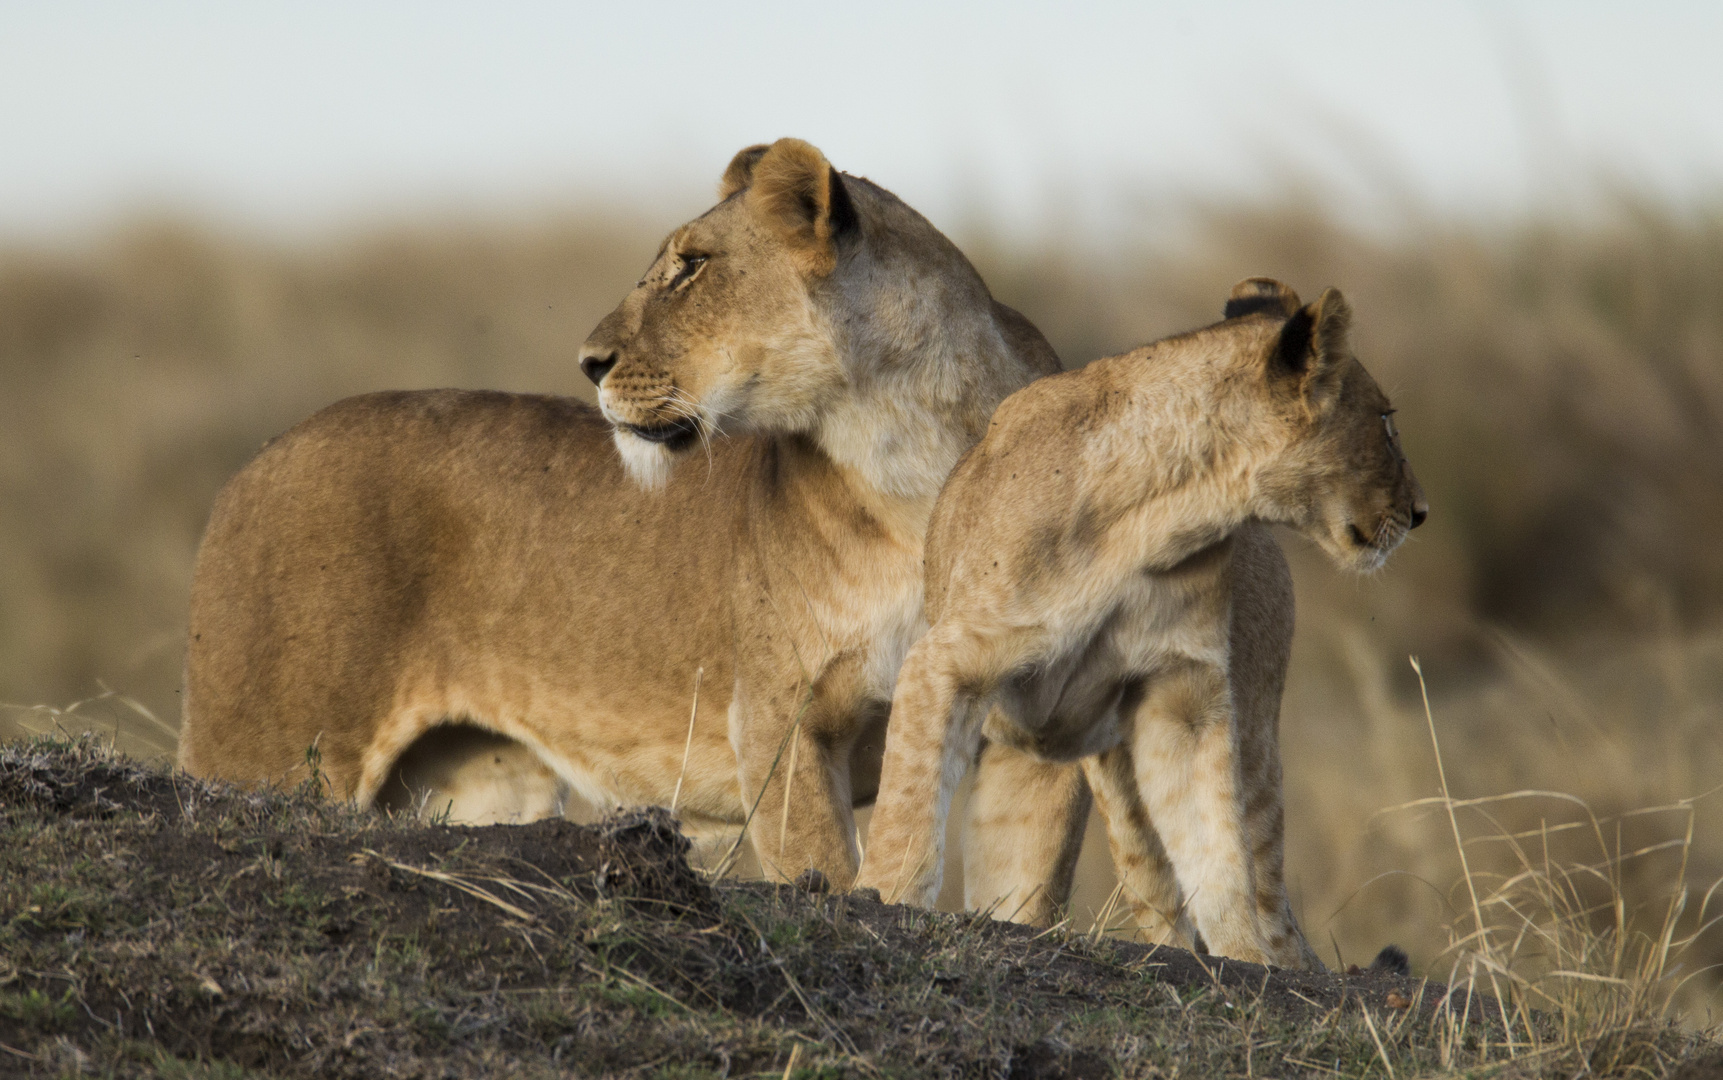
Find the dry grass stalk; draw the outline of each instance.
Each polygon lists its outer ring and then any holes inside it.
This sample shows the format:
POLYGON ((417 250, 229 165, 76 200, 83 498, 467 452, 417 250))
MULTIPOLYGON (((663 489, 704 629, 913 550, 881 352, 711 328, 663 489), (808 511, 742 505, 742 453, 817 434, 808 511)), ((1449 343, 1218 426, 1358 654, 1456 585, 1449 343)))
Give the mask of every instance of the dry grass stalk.
MULTIPOLYGON (((1688 904, 1685 855, 1692 845, 1691 802, 1675 808, 1689 812, 1687 832, 1675 845, 1684 855, 1670 896, 1647 929, 1629 907, 1622 889, 1621 868, 1631 860, 1671 846, 1668 842, 1623 852, 1618 834, 1612 847, 1606 825, 1580 799, 1561 797, 1582 809, 1598 852, 1594 862, 1561 862, 1552 856, 1549 829, 1538 831, 1539 848, 1528 848, 1522 841, 1535 838, 1503 828, 1490 811, 1493 806, 1552 794, 1532 790, 1482 799, 1456 800, 1447 787, 1435 722, 1426 691, 1422 701, 1442 784, 1442 797, 1406 805, 1438 804, 1446 813, 1470 908, 1461 918, 1471 929, 1452 929, 1447 958, 1449 990, 1429 1020, 1446 1068, 1484 1062, 1495 1039, 1512 1059, 1547 1059, 1608 1076, 1643 1071, 1657 1076, 1672 1059, 1677 994, 1701 972, 1684 970, 1682 961, 1695 942, 1719 920, 1708 911, 1722 880, 1703 893, 1693 928, 1680 930, 1688 904), (1467 850, 1480 843, 1504 847, 1518 866, 1512 873, 1492 873, 1473 868, 1467 850), (1492 828, 1482 836, 1465 837, 1458 821, 1460 809, 1476 811, 1492 828), (1485 994, 1484 1010, 1473 1006, 1485 994)), ((1415 658, 1411 663, 1423 688, 1423 670, 1415 658)))
POLYGON ((673 816, 678 808, 680 795, 687 770, 697 714, 700 690, 704 666, 697 668, 687 735, 678 776, 669 809, 673 816))

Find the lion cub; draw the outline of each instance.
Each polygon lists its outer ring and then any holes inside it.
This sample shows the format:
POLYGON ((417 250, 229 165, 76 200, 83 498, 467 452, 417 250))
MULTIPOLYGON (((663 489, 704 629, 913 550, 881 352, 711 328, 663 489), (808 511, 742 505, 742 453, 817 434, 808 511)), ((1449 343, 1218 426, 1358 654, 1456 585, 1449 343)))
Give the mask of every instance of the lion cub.
MULTIPOLYGON (((1333 288, 1308 307, 1279 282, 1252 278, 1233 290, 1224 322, 1038 381, 1010 396, 996 411, 984 439, 955 467, 936 504, 926 545, 928 631, 910 651, 895 689, 879 798, 859 882, 897 900, 930 905, 939 890, 944 823, 953 791, 984 737, 1050 761, 1080 760, 1106 820, 1111 849, 1134 910, 1151 929, 1230 957, 1291 967, 1320 967, 1293 918, 1282 879, 1282 808, 1275 713, 1253 730, 1236 703, 1228 662, 1266 618, 1235 606, 1236 580, 1251 573, 1233 533, 1251 521, 1283 523, 1309 536, 1343 567, 1372 572, 1427 514, 1425 499, 1400 447, 1388 400, 1348 348, 1349 306, 1333 288)), ((1022 806, 1024 830, 1040 828, 1041 807, 1022 806)))

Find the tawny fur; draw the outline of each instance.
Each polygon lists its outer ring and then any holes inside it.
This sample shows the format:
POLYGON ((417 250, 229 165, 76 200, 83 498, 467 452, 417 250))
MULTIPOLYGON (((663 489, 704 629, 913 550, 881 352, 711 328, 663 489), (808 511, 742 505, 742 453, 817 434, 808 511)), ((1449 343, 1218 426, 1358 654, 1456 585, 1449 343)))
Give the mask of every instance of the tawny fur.
MULTIPOLYGON (((879 797, 860 883, 907 902, 931 903, 938 890, 945 817, 953 790, 982 740, 1049 763, 1079 762, 1103 815, 1126 898, 1150 932, 1253 962, 1319 967, 1293 916, 1284 886, 1278 700, 1293 611, 1279 588, 1286 571, 1264 523, 1285 523, 1311 537, 1344 567, 1372 571, 1428 511, 1392 428, 1387 400, 1346 343, 1350 310, 1333 289, 1306 309, 1279 283, 1254 278, 1236 289, 1223 323, 1035 383, 1001 404, 984 439, 958 464, 940 496, 927 536, 927 632, 911 651, 897 681, 879 797)), ((1049 794, 1052 826, 1067 825, 1070 790, 1048 772, 1026 789, 1016 808, 1027 818, 1049 794)), ((979 843, 1053 832, 997 822, 979 843)), ((977 852, 976 862, 1003 866, 1010 854, 977 852)), ((1011 803, 997 791, 982 802, 995 813, 1011 803)))

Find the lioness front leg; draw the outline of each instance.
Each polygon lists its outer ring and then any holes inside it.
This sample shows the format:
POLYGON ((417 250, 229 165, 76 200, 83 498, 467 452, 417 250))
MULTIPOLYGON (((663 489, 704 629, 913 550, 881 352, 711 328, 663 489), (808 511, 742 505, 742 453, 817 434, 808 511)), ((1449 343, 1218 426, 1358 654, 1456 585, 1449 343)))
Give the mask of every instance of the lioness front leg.
POLYGON ((747 832, 766 875, 790 881, 809 868, 821 871, 833 887, 847 889, 854 880, 858 862, 851 794, 847 777, 847 755, 839 762, 820 725, 818 699, 803 708, 732 721, 732 731, 743 733, 737 747, 740 788, 745 806, 753 811, 747 832))
POLYGON ((1245 828, 1245 810, 1239 797, 1238 747, 1225 672, 1207 663, 1187 661, 1150 679, 1135 715, 1131 741, 1137 781, 1152 822, 1170 856, 1193 920, 1212 953, 1251 962, 1299 967, 1300 957, 1271 953, 1259 929, 1251 865, 1252 854, 1245 828))
POLYGON ((962 835, 965 908, 991 911, 997 918, 1043 926, 1057 922, 1068 902, 1091 802, 1089 787, 1078 764, 1045 762, 1003 743, 984 742, 976 761, 962 835))

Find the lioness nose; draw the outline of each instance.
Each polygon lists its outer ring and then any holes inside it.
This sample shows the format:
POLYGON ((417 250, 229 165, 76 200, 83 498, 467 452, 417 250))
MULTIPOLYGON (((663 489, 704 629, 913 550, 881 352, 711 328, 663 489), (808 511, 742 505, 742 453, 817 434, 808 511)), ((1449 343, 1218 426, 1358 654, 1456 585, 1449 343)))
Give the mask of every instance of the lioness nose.
POLYGON ((1410 528, 1416 529, 1428 518, 1428 506, 1426 500, 1421 496, 1414 500, 1411 515, 1410 528))
POLYGON ((582 370, 595 386, 601 386, 603 380, 609 371, 616 365, 617 357, 613 352, 605 355, 586 355, 580 361, 580 366, 582 370))

